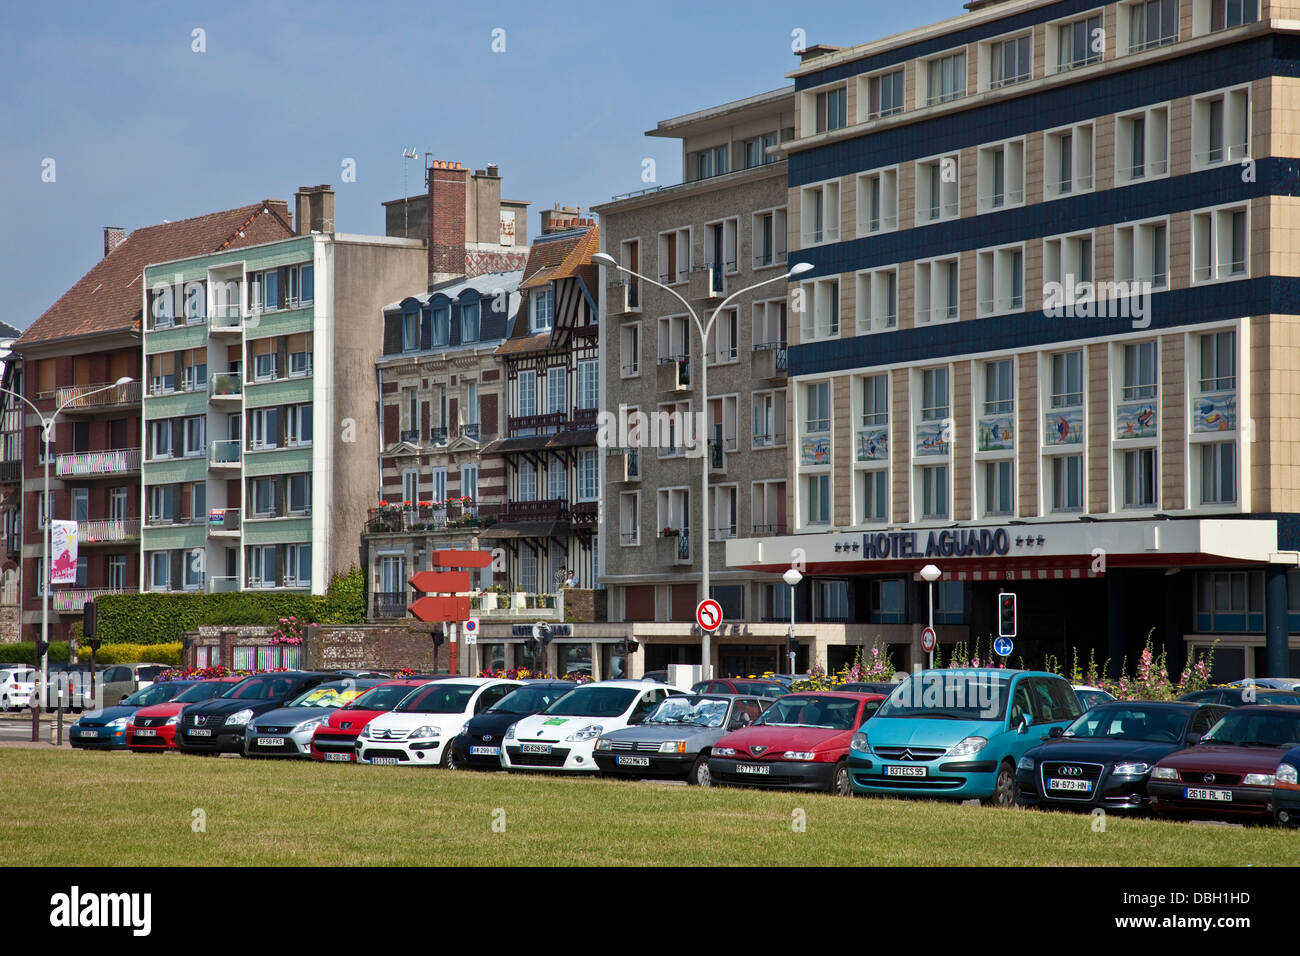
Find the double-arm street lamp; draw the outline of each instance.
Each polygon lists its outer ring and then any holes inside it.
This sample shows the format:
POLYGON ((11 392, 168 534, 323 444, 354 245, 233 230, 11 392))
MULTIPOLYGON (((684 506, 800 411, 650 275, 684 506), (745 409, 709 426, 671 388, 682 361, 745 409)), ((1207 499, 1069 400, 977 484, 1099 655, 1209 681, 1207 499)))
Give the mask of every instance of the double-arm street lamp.
POLYGON ((38 723, 42 696, 45 692, 48 679, 49 617, 49 603, 51 580, 52 517, 49 498, 50 494, 50 456, 55 422, 59 414, 70 405, 81 402, 94 395, 130 384, 134 380, 129 377, 121 377, 116 382, 85 392, 79 392, 59 406, 47 416, 23 395, 8 389, 0 388, 0 392, 23 402, 40 418, 44 451, 44 481, 42 504, 44 515, 43 540, 43 567, 40 584, 42 600, 40 681, 37 687, 36 699, 33 704, 33 742, 38 739, 38 723))
MULTIPOLYGON (((771 283, 790 280, 813 269, 813 265, 805 262, 794 265, 787 272, 738 290, 727 296, 710 314, 707 323, 702 321, 693 306, 676 289, 625 267, 607 253, 596 253, 592 258, 595 262, 633 277, 666 291, 682 303, 690 315, 701 336, 699 377, 701 400, 700 420, 707 420, 708 404, 707 380, 708 358, 707 353, 708 335, 718 317, 731 302, 744 294, 771 283)), ((701 511, 702 519, 702 533, 696 540, 700 541, 701 561, 701 601, 710 598, 710 554, 708 502, 710 458, 706 435, 697 437, 697 443, 703 438, 701 511)), ((711 678, 711 633, 705 630, 702 642, 703 679, 711 678)))

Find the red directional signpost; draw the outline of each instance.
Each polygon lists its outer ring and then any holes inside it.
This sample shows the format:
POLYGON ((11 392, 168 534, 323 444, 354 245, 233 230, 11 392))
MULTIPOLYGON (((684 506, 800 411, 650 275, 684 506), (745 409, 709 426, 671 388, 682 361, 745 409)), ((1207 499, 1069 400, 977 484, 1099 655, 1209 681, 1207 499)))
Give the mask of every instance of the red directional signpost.
MULTIPOLYGON (((443 624, 443 633, 449 644, 449 673, 456 674, 458 667, 457 644, 450 639, 449 622, 464 622, 471 617, 470 596, 470 576, 468 570, 434 571, 420 571, 409 579, 411 587, 425 595, 411 604, 410 611, 414 617, 425 622, 439 622, 443 624)), ((492 552, 443 550, 432 552, 431 561, 436 567, 461 569, 489 567, 492 561, 492 552)), ((437 665, 437 653, 435 649, 435 670, 437 665)))

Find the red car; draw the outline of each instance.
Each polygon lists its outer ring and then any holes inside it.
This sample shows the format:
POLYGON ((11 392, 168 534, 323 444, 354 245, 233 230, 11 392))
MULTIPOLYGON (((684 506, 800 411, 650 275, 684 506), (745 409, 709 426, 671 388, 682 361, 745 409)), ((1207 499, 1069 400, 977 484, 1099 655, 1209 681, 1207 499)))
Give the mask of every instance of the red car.
POLYGON ((781 697, 791 692, 787 686, 777 681, 755 678, 716 678, 698 682, 691 688, 691 694, 731 694, 757 696, 773 699, 781 697))
POLYGON ((199 681, 170 702, 141 708, 127 722, 125 744, 129 750, 144 752, 176 749, 175 738, 175 729, 179 722, 181 712, 186 704, 208 700, 220 695, 231 685, 245 679, 237 676, 199 681))
POLYGON ((710 751, 709 768, 712 783, 829 791, 834 794, 848 796, 851 792, 847 761, 852 736, 885 700, 884 695, 835 691, 806 691, 779 697, 751 726, 722 736, 710 751))
POLYGON ((432 682, 429 677, 390 680, 375 686, 346 705, 332 712, 327 721, 316 728, 311 741, 311 759, 319 761, 355 762, 356 739, 364 726, 379 715, 390 712, 397 704, 417 688, 432 682))
POLYGON ((1161 759, 1152 770, 1147 787, 1156 814, 1186 816, 1242 816, 1271 818, 1276 768, 1286 752, 1300 743, 1300 705, 1254 705, 1235 708, 1227 713, 1208 732, 1197 745, 1177 751, 1161 759))

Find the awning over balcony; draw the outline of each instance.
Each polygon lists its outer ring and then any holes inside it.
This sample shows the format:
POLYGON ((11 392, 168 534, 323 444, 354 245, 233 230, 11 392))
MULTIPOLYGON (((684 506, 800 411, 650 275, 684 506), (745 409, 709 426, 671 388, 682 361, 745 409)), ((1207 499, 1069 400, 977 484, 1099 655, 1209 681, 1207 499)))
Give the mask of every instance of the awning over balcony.
POLYGON ((482 530, 479 535, 481 540, 497 540, 525 538, 568 537, 571 529, 570 521, 531 521, 505 525, 499 524, 482 530))

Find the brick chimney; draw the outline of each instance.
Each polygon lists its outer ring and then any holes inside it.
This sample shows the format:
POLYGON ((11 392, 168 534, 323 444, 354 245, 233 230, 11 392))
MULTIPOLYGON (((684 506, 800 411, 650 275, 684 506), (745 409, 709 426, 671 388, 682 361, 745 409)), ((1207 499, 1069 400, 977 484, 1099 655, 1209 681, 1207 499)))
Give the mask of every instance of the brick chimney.
POLYGON ((541 210, 541 234, 546 235, 566 231, 589 223, 588 221, 579 217, 580 208, 563 206, 556 202, 553 209, 541 210))
POLYGON ((429 214, 428 268, 430 285, 466 275, 466 249, 467 169, 459 162, 433 160, 426 171, 429 214))
POLYGON ((295 194, 295 214, 296 234, 307 235, 313 232, 324 233, 335 233, 335 195, 329 183, 315 186, 302 186, 295 194))
POLYGON ((119 245, 125 240, 126 236, 125 228, 109 226, 104 228, 104 256, 106 257, 119 245))

